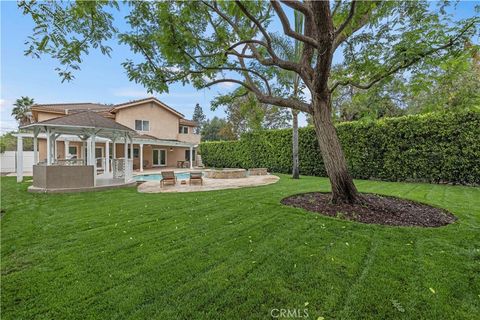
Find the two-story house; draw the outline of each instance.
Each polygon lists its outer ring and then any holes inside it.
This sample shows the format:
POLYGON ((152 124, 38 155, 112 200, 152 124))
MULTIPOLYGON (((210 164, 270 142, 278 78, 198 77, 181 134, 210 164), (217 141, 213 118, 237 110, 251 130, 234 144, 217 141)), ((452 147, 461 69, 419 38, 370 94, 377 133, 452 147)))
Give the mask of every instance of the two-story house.
MULTIPOLYGON (((145 168, 163 167, 196 166, 196 147, 200 141, 200 135, 195 133, 196 123, 190 120, 185 119, 184 115, 155 98, 154 97, 113 105, 108 105, 89 103, 43 104, 34 105, 31 109, 33 120, 39 122, 88 110, 93 111, 104 117, 112 119, 118 123, 135 130, 136 134, 133 138, 133 144, 129 144, 128 153, 132 154, 129 146, 133 145, 133 168, 141 171, 145 168)), ((54 149, 55 159, 84 159, 86 155, 86 145, 81 139, 60 137, 56 142, 54 149)), ((104 166, 106 157, 124 154, 124 144, 120 143, 116 144, 100 139, 95 142, 95 156, 97 160, 97 168, 104 166)), ((47 157, 47 146, 46 139, 38 138, 38 155, 39 161, 44 161, 47 157)))

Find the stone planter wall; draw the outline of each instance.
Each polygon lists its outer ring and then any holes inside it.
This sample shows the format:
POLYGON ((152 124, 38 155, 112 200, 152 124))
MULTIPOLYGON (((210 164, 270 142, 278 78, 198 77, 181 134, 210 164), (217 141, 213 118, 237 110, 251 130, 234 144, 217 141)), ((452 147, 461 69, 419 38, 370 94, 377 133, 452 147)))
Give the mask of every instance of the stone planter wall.
POLYGON ((204 174, 206 178, 217 179, 229 179, 246 178, 247 176, 247 171, 244 169, 207 169, 209 170, 204 170, 204 174))
POLYGON ((248 171, 251 176, 265 175, 269 174, 267 172, 267 168, 250 168, 248 171))

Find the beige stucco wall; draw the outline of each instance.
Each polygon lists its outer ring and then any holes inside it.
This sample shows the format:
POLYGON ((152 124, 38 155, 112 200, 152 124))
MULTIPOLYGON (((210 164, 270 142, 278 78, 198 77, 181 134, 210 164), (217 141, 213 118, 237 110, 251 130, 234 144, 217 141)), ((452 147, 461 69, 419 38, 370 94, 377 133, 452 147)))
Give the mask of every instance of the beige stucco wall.
POLYGON ((142 133, 154 136, 161 139, 177 139, 179 122, 179 117, 166 109, 152 102, 122 109, 117 111, 115 120, 120 123, 133 129, 135 129, 135 120, 148 120, 150 123, 149 131, 141 132, 142 133))
POLYGON ((38 112, 38 122, 51 119, 53 118, 57 118, 63 116, 65 116, 64 115, 56 113, 42 112, 38 112))
MULTIPOLYGON (((43 139, 39 138, 38 141, 39 161, 45 161, 47 157, 47 146, 46 139, 43 139)), ((65 155, 65 151, 64 142, 62 141, 57 141, 56 146, 57 144, 57 158, 60 159, 64 159, 65 155)))
MULTIPOLYGON (((179 132, 178 136, 178 140, 181 141, 197 144, 200 143, 201 137, 199 134, 195 134, 191 133, 187 134, 180 134, 179 132)), ((189 132, 193 132, 192 128, 188 128, 190 129, 189 132)))

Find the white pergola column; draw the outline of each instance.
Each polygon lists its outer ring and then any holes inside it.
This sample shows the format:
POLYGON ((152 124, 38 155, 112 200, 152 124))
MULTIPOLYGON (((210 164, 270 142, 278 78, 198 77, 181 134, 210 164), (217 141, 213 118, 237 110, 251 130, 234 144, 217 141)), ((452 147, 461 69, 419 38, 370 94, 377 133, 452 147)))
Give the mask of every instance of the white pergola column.
POLYGON ((57 135, 55 134, 53 134, 53 152, 52 163, 54 163, 57 158, 57 135))
POLYGON ((86 165, 92 165, 91 160, 92 159, 91 154, 91 145, 92 147, 91 140, 91 136, 86 142, 86 159, 86 165))
POLYGON ((190 146, 190 151, 189 149, 190 153, 190 169, 193 169, 193 146, 190 146))
POLYGON ((95 187, 96 185, 96 176, 97 172, 95 155, 95 151, 96 137, 94 133, 91 137, 91 162, 93 166, 94 184, 95 187))
POLYGON ((126 174, 128 162, 128 144, 127 135, 125 135, 124 150, 124 181, 127 182, 127 174, 126 174))
POLYGON ((23 137, 21 136, 17 136, 17 143, 16 162, 16 163, 17 182, 22 182, 23 180, 23 137))
POLYGON ((115 138, 112 142, 112 158, 115 159, 116 159, 116 142, 115 138))
POLYGON ((96 165, 95 151, 96 147, 96 137, 94 133, 91 138, 91 153, 90 155, 91 159, 91 163, 92 165, 96 165))
POLYGON ((48 127, 46 131, 47 137, 47 165, 50 165, 52 162, 51 158, 52 154, 51 149, 52 149, 52 145, 50 129, 48 127))
POLYGON ((139 146, 140 146, 139 150, 140 164, 140 172, 143 172, 143 143, 140 143, 139 146))
POLYGON ((131 144, 130 151, 130 159, 134 160, 133 159, 133 153, 134 155, 133 150, 134 143, 133 145, 133 139, 131 139, 131 141, 130 146, 131 144))
POLYGON ((127 136, 125 136, 124 149, 124 157, 126 161, 128 158, 128 143, 127 136))
POLYGON ((84 165, 87 165, 89 160, 88 161, 88 157, 86 157, 85 153, 88 152, 88 146, 87 139, 83 139, 82 142, 82 155, 81 153, 82 158, 84 161, 84 165))
POLYGON ((39 134, 38 130, 35 130, 34 133, 33 145, 34 157, 34 165, 37 165, 38 163, 38 132, 39 134))
POLYGON ((66 138, 64 141, 64 149, 65 147, 64 154, 64 158, 67 159, 68 159, 69 153, 69 142, 66 138))
POLYGON ((109 143, 108 139, 105 143, 105 172, 110 172, 110 152, 109 143))

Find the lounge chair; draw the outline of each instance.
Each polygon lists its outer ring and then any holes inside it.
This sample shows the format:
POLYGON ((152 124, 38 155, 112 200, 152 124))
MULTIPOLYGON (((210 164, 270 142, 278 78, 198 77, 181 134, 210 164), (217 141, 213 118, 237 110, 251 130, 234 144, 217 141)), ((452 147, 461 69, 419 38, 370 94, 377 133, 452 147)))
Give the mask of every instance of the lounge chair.
POLYGON ((190 172, 190 176, 189 183, 191 186, 192 181, 200 181, 201 185, 203 185, 203 183, 202 172, 190 172))
POLYGON ((167 182, 173 182, 174 186, 175 185, 177 180, 175 175, 174 172, 175 171, 163 171, 161 172, 162 178, 160 181, 160 187, 163 187, 166 181, 167 182))

